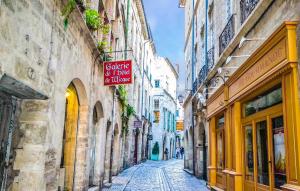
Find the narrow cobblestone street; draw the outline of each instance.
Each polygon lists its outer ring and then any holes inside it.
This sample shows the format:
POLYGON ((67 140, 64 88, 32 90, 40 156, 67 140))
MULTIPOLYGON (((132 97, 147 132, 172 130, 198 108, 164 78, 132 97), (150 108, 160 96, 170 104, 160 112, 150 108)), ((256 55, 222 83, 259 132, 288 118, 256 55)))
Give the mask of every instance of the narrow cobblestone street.
POLYGON ((148 161, 143 164, 137 165, 126 170, 118 176, 113 178, 113 186, 109 189, 102 189, 105 191, 140 191, 196 191, 204 191, 208 190, 205 185, 205 182, 200 180, 189 174, 183 170, 183 160, 170 160, 168 161, 148 161))

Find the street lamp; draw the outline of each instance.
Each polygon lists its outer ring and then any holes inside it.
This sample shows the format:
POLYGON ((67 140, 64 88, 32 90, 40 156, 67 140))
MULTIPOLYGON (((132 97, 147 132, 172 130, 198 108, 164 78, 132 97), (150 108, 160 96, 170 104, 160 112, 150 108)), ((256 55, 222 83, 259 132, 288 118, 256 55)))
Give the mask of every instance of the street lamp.
POLYGON ((230 61, 231 63, 232 58, 237 58, 248 57, 251 55, 239 55, 237 56, 231 56, 227 57, 225 64, 227 65, 230 61))
POLYGON ((239 46, 238 45, 239 49, 240 49, 246 41, 256 41, 265 40, 265 38, 251 38, 253 39, 242 37, 240 41, 239 46))

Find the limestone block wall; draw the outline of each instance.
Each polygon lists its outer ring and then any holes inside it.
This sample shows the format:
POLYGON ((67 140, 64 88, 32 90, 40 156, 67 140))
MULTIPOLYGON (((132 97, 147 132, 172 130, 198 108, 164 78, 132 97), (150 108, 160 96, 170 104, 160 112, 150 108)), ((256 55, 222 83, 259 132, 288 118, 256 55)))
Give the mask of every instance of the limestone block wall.
MULTIPOLYGON (((95 53, 88 30, 78 12, 71 13, 68 29, 64 29, 61 13, 62 6, 61 1, 20 0, 2 1, 0 8, 0 60, 1 75, 6 74, 25 84, 48 97, 46 101, 32 100, 23 100, 19 121, 21 129, 24 135, 17 151, 14 169, 19 171, 19 175, 15 178, 12 190, 57 190, 60 177, 60 169, 65 112, 65 96, 68 85, 72 82, 76 88, 80 103, 76 152, 76 163, 74 185, 74 190, 86 190, 88 185, 89 137, 89 130, 92 120, 93 108, 96 102, 100 100, 103 110, 103 116, 97 129, 97 152, 96 174, 98 178, 104 175, 105 136, 107 120, 111 120, 112 102, 112 89, 103 86, 102 73, 102 67, 95 58, 95 53)), ((120 125, 120 115, 116 115, 116 120, 120 125)), ((116 114, 121 112, 118 106, 116 114)))

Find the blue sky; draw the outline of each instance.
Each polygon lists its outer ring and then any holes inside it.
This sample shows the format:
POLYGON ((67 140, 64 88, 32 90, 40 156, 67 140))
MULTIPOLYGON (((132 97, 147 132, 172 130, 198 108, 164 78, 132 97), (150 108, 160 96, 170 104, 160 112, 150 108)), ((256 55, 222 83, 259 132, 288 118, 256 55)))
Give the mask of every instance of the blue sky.
POLYGON ((180 86, 179 88, 181 92, 184 87, 184 54, 183 50, 184 42, 184 10, 179 8, 178 7, 178 0, 143 0, 148 22, 151 28, 151 29, 158 55, 169 58, 173 65, 179 64, 180 68, 180 81, 179 79, 180 86))

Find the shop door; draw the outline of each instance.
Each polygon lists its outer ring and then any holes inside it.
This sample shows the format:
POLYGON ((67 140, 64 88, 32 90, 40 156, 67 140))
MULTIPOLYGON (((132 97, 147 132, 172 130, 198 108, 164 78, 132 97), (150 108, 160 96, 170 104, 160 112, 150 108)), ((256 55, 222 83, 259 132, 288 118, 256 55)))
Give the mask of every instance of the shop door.
POLYGON ((284 138, 283 116, 281 111, 278 112, 281 106, 272 108, 268 109, 269 112, 261 112, 249 117, 248 119, 244 119, 243 127, 244 137, 244 156, 245 160, 244 180, 245 180, 244 187, 244 191, 251 191, 255 190, 259 191, 280 190, 280 188, 286 181, 285 149, 284 138))

